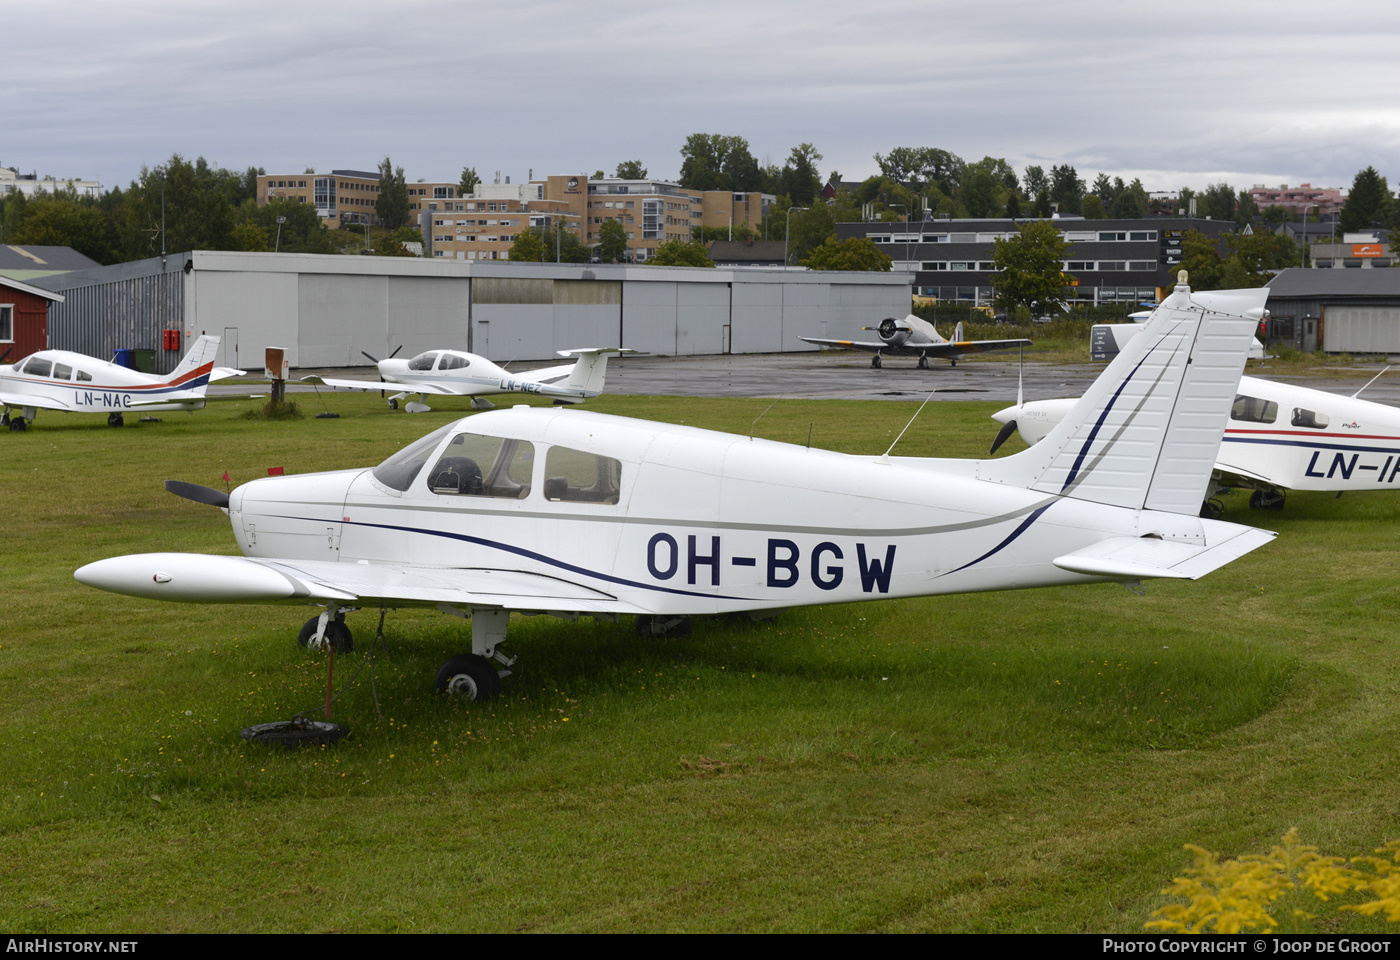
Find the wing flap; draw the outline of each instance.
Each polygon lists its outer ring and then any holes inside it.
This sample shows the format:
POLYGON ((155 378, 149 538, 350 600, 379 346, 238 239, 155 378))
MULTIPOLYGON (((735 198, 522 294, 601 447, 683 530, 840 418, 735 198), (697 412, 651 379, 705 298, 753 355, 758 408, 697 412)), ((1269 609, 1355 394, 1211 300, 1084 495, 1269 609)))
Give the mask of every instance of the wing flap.
POLYGON ((1207 542, 1168 541, 1144 537, 1119 537, 1109 538, 1053 560, 1054 565, 1071 572, 1092 576, 1134 580, 1154 578, 1197 579, 1263 545, 1277 536, 1275 532, 1216 521, 1202 520, 1207 542))

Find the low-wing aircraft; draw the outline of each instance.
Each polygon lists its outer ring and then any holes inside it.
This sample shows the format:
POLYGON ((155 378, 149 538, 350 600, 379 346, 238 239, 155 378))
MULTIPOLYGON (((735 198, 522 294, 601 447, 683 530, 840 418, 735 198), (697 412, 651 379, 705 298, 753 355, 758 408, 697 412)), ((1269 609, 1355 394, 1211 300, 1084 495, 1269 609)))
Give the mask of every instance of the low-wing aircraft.
POLYGON ((875 330, 880 338, 880 342, 865 342, 807 337, 798 337, 802 341, 827 347, 873 351, 872 368, 882 368, 882 353, 896 355, 918 355, 918 369, 927 369, 929 358, 948 359, 952 364, 970 354, 1028 346, 1032 342, 1027 339, 969 341, 963 340, 963 324, 958 322, 952 341, 942 337, 932 324, 910 313, 904 319, 886 318, 875 327, 864 327, 865 330, 875 330))
POLYGON ((108 413, 108 425, 122 427, 126 412, 193 411, 205 407, 208 383, 244 374, 236 368, 215 368, 213 364, 221 338, 207 335, 199 337, 172 372, 163 376, 143 373, 115 363, 64 350, 41 350, 14 364, 0 366, 0 425, 8 425, 11 431, 24 431, 39 409, 86 413, 108 413))
POLYGON ((608 355, 637 353, 628 348, 578 348, 558 351, 559 356, 576 356, 575 362, 511 374, 486 358, 468 352, 444 349, 427 351, 407 360, 388 358, 379 361, 365 353, 377 365, 382 381, 306 377, 300 382, 361 390, 399 390, 387 400, 391 409, 397 409, 401 400, 417 392, 421 399, 404 404, 407 412, 426 412, 431 409, 426 403, 428 394, 472 397, 473 409, 491 409, 494 405, 484 396, 513 393, 536 395, 553 399, 558 403, 578 403, 597 396, 603 391, 608 355))
MULTIPOLYGON (((1287 490, 1344 492, 1400 489, 1400 410, 1387 405, 1247 376, 1241 378, 1215 463, 1211 493, 1220 488, 1250 489, 1251 508, 1283 510, 1287 490)), ((1076 403, 1073 398, 1027 402, 998 411, 992 416, 1003 426, 992 449, 993 453, 1014 430, 1029 445, 1039 442, 1076 403)), ((1203 509, 1219 509, 1207 502, 1203 509)))
POLYGON ((705 430, 566 409, 517 407, 453 421, 371 468, 255 480, 228 492, 167 480, 170 491, 226 510, 243 557, 155 553, 101 559, 75 571, 79 582, 118 593, 188 603, 292 603, 324 606, 301 630, 307 645, 343 645, 350 639, 343 615, 352 609, 425 606, 472 620, 471 652, 448 659, 436 677, 438 689, 476 699, 494 696, 512 660, 501 652, 511 611, 606 618, 635 614, 639 631, 661 633, 694 616, 863 600, 1154 578, 1196 579, 1268 542, 1274 533, 1197 516, 1265 292, 1258 289, 1192 294, 1183 284, 1165 301, 1143 336, 1129 346, 1040 444, 1013 456, 981 461, 850 455, 705 430))

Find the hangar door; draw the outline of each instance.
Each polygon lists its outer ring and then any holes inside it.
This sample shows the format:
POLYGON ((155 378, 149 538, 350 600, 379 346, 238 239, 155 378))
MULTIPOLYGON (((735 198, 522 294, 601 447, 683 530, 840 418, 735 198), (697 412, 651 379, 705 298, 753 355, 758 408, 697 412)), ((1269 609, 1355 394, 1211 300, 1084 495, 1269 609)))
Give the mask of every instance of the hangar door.
POLYGON ((1400 307, 1351 307, 1329 306, 1324 308, 1323 349, 1328 352, 1378 353, 1400 353, 1400 307))

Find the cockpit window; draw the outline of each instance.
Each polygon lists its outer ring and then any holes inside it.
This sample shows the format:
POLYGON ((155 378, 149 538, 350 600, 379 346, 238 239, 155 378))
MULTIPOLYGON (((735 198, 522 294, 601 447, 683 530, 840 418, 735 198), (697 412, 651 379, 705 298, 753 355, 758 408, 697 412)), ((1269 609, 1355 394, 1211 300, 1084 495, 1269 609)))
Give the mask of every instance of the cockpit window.
POLYGON ((621 465, 618 460, 591 453, 558 446, 549 448, 546 458, 544 488, 545 499, 553 501, 617 504, 619 500, 621 465))
POLYGON ((444 371, 464 368, 469 366, 469 361, 464 357, 455 354, 447 353, 443 353, 438 369, 444 371))
POLYGON ((521 499, 529 495, 534 461, 534 446, 528 441, 490 437, 464 433, 455 437, 429 473, 427 483, 431 492, 441 495, 476 496, 521 499))
POLYGON ((92 381, 92 376, 85 371, 78 369, 75 373, 75 380, 79 381, 90 382, 92 381))
POLYGON ((1231 410, 1230 418, 1236 421, 1266 423, 1272 423, 1276 421, 1278 412, 1278 403, 1244 395, 1237 395, 1231 410))
POLYGON ((1294 408, 1291 421, 1292 426, 1319 429, 1326 428, 1330 421, 1328 415, 1301 408, 1294 408))
POLYGON ((71 379, 72 368, 67 365, 55 362, 53 370, 53 378, 67 380, 71 379))
POLYGON ((27 360, 23 372, 28 375, 39 377, 48 377, 51 372, 51 361, 34 356, 27 360))
POLYGON ((407 490, 426 462, 442 441, 452 430, 454 424, 449 424, 411 444, 388 458, 372 470, 372 476, 386 487, 402 492, 407 490))
POLYGON ((428 352, 416 356, 408 362, 408 369, 414 371, 431 371, 438 356, 438 352, 428 352))

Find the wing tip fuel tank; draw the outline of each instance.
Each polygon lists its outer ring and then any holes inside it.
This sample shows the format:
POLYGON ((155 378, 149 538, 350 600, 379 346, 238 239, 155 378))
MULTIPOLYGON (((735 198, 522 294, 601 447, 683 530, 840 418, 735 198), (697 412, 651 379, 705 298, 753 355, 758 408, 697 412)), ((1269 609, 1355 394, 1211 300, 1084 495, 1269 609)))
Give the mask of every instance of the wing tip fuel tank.
POLYGON ((241 557, 172 553, 150 553, 109 558, 88 564, 74 572, 75 579, 89 586, 126 595, 177 602, 239 602, 260 603, 290 600, 309 595, 307 588, 278 571, 241 557))

